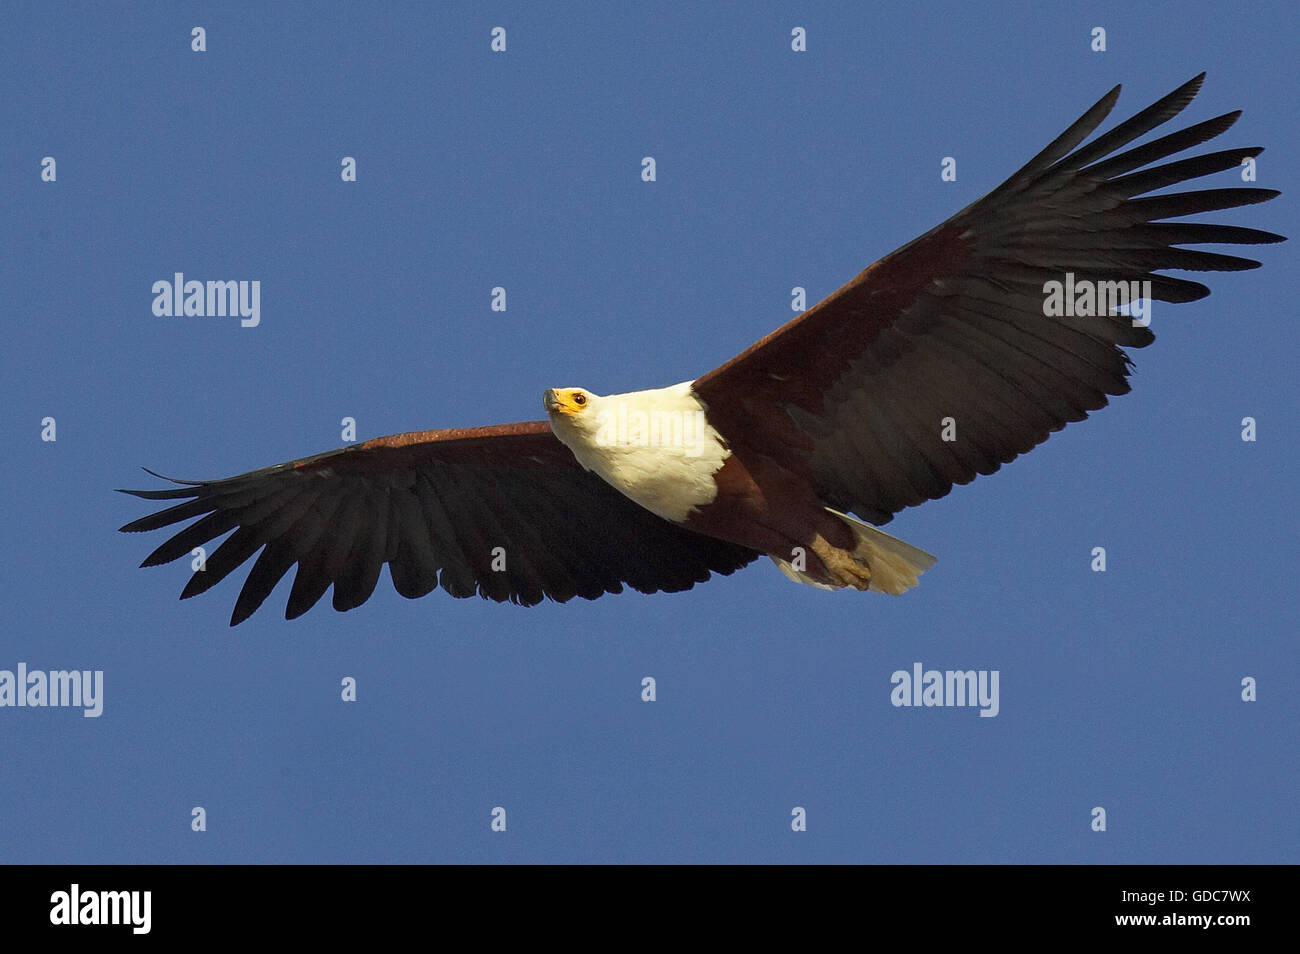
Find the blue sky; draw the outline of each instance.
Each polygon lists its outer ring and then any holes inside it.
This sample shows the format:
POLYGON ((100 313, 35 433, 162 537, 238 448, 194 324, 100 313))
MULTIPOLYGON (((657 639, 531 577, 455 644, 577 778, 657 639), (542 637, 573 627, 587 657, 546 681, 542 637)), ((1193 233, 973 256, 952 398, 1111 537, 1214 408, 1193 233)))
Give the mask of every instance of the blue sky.
POLYGON ((1262 270, 1209 277, 1209 299, 1155 310, 1156 344, 1135 355, 1134 392, 993 475, 898 517, 888 529, 940 557, 919 588, 899 599, 794 586, 767 561, 689 592, 522 608, 436 594, 406 602, 384 578, 366 606, 338 615, 325 602, 293 624, 282 620, 288 578, 248 623, 227 627, 243 571, 198 599, 177 601, 188 567, 136 568, 163 536, 116 533, 148 507, 111 489, 156 485, 139 466, 186 478, 218 478, 341 445, 341 418, 355 417, 359 436, 540 418, 544 387, 581 384, 603 394, 693 379, 789 319, 793 285, 813 302, 999 183, 1118 81, 1126 86, 1113 118, 1124 118, 1204 69, 1209 76, 1186 121, 1244 108, 1243 120, 1210 148, 1263 145, 1258 184, 1287 193, 1270 204, 1208 217, 1296 235, 1295 9, 1280 2, 1227 13, 1220 4, 1011 6, 640 5, 60 5, 11 3, 0 16, 7 329, 3 376, 6 507, 0 668, 103 670, 104 712, 95 720, 68 709, 0 708, 0 860, 11 862, 1297 862, 1297 739, 1295 243, 1257 248, 1262 270), (192 278, 260 280, 262 322, 153 316, 151 285, 179 270, 192 278), (891 673, 914 665, 1000 672, 1000 712, 891 706, 891 673), (1107 28, 1107 52, 1089 50, 1091 27, 1107 28), (489 51, 492 27, 507 28, 507 52, 489 51), (940 182, 942 157, 957 158, 957 182, 940 182), (356 157, 357 182, 340 181, 341 157, 356 157), (507 288, 507 312, 489 310, 492 287, 507 288), (641 157, 656 158, 657 182, 640 181, 641 157), (1091 572, 1092 547, 1107 548, 1107 572, 1091 572), (207 52, 190 51, 191 27, 205 27, 207 52), (794 26, 807 28, 807 53, 789 49, 794 26), (1258 702, 1241 701, 1242 678, 1258 680, 1258 702), (359 701, 340 701, 340 679, 351 676, 359 701), (657 702, 640 701, 644 676, 657 680, 657 702), (56 158, 57 181, 40 181, 43 157, 56 158), (1240 440, 1245 416, 1257 419, 1258 441, 1240 440), (1093 807, 1107 810, 1107 831, 1090 830, 1093 807), (190 830, 193 807, 206 809, 207 831, 190 830), (489 830, 496 806, 508 813, 505 833, 489 830), (40 440, 44 417, 56 419, 56 442, 40 440), (807 831, 791 831, 794 807, 806 809, 807 831))

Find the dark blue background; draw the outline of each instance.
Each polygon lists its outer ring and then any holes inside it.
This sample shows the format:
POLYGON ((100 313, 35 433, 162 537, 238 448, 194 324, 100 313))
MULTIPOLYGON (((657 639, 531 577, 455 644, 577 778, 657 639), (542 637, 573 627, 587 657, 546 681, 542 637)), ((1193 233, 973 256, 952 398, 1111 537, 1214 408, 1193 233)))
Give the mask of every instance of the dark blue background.
POLYGON ((135 568, 161 539, 114 532, 148 508, 111 488, 155 486, 139 465, 184 478, 220 477, 339 446, 341 418, 356 417, 359 436, 539 418, 544 387, 581 384, 603 394, 693 379, 790 318, 790 288, 805 285, 811 303, 999 183, 1118 81, 1121 120, 1203 69, 1210 75, 1186 122, 1245 107, 1244 119, 1208 149, 1264 144, 1257 184, 1289 193, 1272 204, 1209 217, 1296 235, 1295 11, 1292 4, 1052 5, 645 5, 14 4, 0 14, 3 221, 5 500, 0 667, 104 669, 104 716, 54 709, 0 709, 0 860, 13 862, 504 861, 1296 862, 1296 377, 1294 244, 1260 248, 1263 270, 1209 277, 1215 294, 1193 305, 1155 305, 1156 344, 1138 354, 1133 393, 992 476, 900 517, 888 529, 940 557, 919 588, 899 599, 794 586, 766 561, 688 593, 522 608, 437 595, 408 603, 384 579, 368 605, 343 616, 322 605, 294 624, 281 619, 289 577, 249 623, 227 628, 238 580, 181 604, 188 565, 135 568), (889 675, 918 661, 937 669, 999 669, 1002 713, 891 707, 889 675), (195 279, 260 279, 262 320, 153 317, 151 285, 178 270, 195 279), (489 51, 491 27, 508 28, 508 53, 489 51), (339 701, 342 677, 358 679, 359 702, 339 701), (359 181, 340 182, 341 157, 357 158, 359 181), (57 183, 39 181, 41 157, 57 158, 57 183), (1259 679, 1259 702, 1239 700, 1244 676, 1259 679), (791 27, 807 28, 808 53, 790 51, 791 27), (1089 50, 1091 27, 1108 29, 1108 52, 1089 50), (489 831, 492 807, 508 809, 508 832, 489 831), (1092 547, 1107 547, 1108 572, 1090 572, 1092 547), (942 157, 957 158, 958 182, 940 182, 942 157), (508 312, 488 309, 495 285, 508 289, 508 312), (192 26, 207 28, 207 52, 190 51, 192 26), (57 443, 38 439, 44 416, 57 418, 57 443), (1107 809, 1108 832, 1089 830, 1092 807, 1107 809), (645 675, 659 681, 655 704, 639 701, 645 675), (808 831, 791 832, 791 807, 807 809, 808 831), (208 831, 190 832, 194 805, 207 809, 208 831), (1258 420, 1258 442, 1239 439, 1244 416, 1258 420), (657 159, 658 182, 639 179, 645 155, 657 159))

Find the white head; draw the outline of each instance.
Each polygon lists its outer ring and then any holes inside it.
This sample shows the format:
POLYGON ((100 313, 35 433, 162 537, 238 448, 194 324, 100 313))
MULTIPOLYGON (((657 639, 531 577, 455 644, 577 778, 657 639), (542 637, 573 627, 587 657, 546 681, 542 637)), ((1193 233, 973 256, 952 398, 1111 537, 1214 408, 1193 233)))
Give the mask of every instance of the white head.
POLYGON ((575 438, 585 443, 593 442, 599 423, 601 397, 583 388, 565 387, 548 389, 543 396, 544 406, 557 437, 570 446, 575 438))
POLYGON ((544 402, 555 436, 568 447, 582 466, 595 472, 634 501, 666 519, 681 522, 691 510, 714 499, 718 488, 712 477, 730 453, 720 435, 708 423, 704 406, 693 392, 690 381, 669 387, 602 396, 578 387, 554 388, 545 392, 544 402))

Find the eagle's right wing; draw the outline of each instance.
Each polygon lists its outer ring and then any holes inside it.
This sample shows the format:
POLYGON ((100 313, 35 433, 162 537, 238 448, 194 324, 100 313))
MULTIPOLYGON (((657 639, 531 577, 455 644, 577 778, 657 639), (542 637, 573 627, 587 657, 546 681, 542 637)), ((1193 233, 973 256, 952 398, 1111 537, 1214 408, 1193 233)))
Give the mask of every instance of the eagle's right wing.
POLYGON ((386 562, 396 591, 409 599, 423 596, 440 584, 448 593, 532 605, 547 597, 557 601, 621 592, 624 583, 641 592, 685 590, 717 573, 728 574, 754 560, 758 553, 686 530, 647 511, 580 466, 544 421, 491 427, 398 434, 226 479, 202 482, 174 481, 184 486, 169 489, 122 491, 146 499, 184 501, 121 527, 124 532, 151 531, 197 517, 148 556, 142 567, 171 562, 233 530, 185 585, 181 599, 205 592, 261 550, 243 585, 230 620, 233 627, 253 613, 295 562, 298 566, 286 607, 286 619, 308 611, 332 584, 334 609, 349 610, 367 601, 386 562))

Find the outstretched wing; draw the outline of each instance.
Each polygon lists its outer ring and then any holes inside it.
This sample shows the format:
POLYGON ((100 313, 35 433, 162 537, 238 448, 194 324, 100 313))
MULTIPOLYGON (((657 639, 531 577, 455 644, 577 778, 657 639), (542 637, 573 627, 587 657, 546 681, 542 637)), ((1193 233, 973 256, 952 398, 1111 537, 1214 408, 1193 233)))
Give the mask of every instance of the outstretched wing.
POLYGON ((822 302, 694 383, 712 422, 740 452, 767 454, 806 476, 829 504, 881 524, 902 508, 940 497, 1039 444, 1051 433, 1107 404, 1107 396, 1127 393, 1130 361, 1121 347, 1143 347, 1154 336, 1124 315, 1045 317, 1045 283, 1079 280, 1150 282, 1151 298, 1167 302, 1195 301, 1210 292, 1198 282, 1156 274, 1157 269, 1215 271, 1257 268, 1254 260, 1179 246, 1209 243, 1252 244, 1282 241, 1282 236, 1246 227, 1157 221, 1266 201, 1278 194, 1275 190, 1239 187, 1138 196, 1239 165, 1262 148, 1228 149, 1139 170, 1227 131, 1241 113, 1227 113, 1116 154, 1134 140, 1177 115, 1196 95, 1203 73, 1122 124, 1077 149, 1107 116, 1120 94, 1118 85, 1006 182, 941 225, 874 264, 822 302), (942 420, 955 419, 957 440, 942 440, 942 420))
POLYGON ((728 574, 756 559, 758 553, 686 530, 645 510, 581 467, 544 421, 480 428, 400 434, 217 481, 188 483, 173 489, 123 492, 151 500, 184 500, 170 508, 127 524, 122 532, 148 531, 199 518, 158 547, 141 565, 152 566, 173 561, 233 530, 185 585, 181 599, 205 592, 261 550, 245 581, 231 616, 232 627, 252 615, 295 562, 298 566, 286 608, 286 618, 295 618, 310 609, 333 584, 333 608, 344 612, 368 600, 386 562, 396 591, 409 599, 423 596, 440 584, 448 593, 532 605, 547 597, 558 601, 621 592, 624 583, 641 592, 685 590, 717 573, 728 574))

